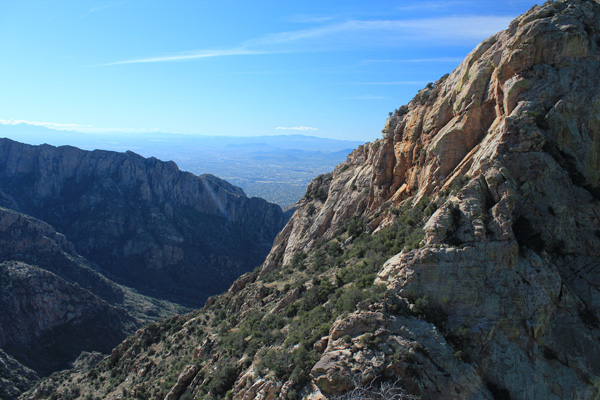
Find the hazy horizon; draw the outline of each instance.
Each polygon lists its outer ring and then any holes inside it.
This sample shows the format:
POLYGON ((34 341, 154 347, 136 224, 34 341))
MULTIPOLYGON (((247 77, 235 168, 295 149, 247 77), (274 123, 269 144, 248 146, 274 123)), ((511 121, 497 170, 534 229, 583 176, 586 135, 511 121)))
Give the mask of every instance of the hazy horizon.
POLYGON ((182 171, 192 172, 197 175, 212 174, 242 188, 249 197, 257 196, 284 207, 295 204, 305 193, 307 184, 318 175, 329 172, 337 165, 346 160, 348 153, 364 142, 320 138, 301 134, 270 136, 247 136, 243 137, 221 136, 182 135, 167 133, 120 133, 102 134, 80 133, 74 135, 68 131, 55 131, 39 126, 24 125, 0 125, 0 137, 5 137, 24 143, 34 145, 49 144, 54 146, 71 145, 85 150, 132 151, 145 157, 155 157, 163 161, 174 161, 182 171))

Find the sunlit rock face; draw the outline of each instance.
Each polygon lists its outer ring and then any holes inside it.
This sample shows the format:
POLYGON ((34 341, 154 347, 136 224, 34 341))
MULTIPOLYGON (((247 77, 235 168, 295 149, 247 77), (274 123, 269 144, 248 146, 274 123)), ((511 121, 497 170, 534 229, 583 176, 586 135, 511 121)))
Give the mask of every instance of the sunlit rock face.
POLYGON ((31 146, 4 139, 0 141, 0 204, 43 220, 68 237, 79 253, 97 264, 110 277, 154 296, 167 298, 189 305, 199 305, 210 295, 225 289, 236 277, 260 265, 271 246, 273 239, 286 222, 286 216, 279 207, 257 198, 247 198, 242 190, 210 175, 197 176, 179 170, 173 162, 163 162, 153 158, 147 159, 130 152, 83 151, 73 147, 31 146))
POLYGON ((372 316, 359 312, 339 324, 362 326, 352 337, 368 332, 378 332, 383 341, 410 350, 417 342, 431 349, 427 355, 417 352, 409 371, 379 360, 383 354, 370 354, 337 338, 330 337, 327 351, 312 373, 318 386, 326 393, 337 393, 352 386, 351 370, 374 368, 374 375, 402 376, 403 383, 425 398, 491 398, 508 394, 513 398, 590 398, 597 394, 596 382, 600 376, 600 318, 598 282, 600 263, 600 40, 600 5, 597 1, 554 1, 534 8, 511 23, 509 28, 485 40, 450 74, 419 92, 413 101, 396 111, 385 123, 382 139, 358 148, 334 172, 311 183, 307 195, 323 190, 323 201, 315 201, 309 196, 299 203, 297 212, 277 240, 264 268, 265 274, 292 260, 294 254, 311 248, 323 237, 333 237, 351 216, 358 215, 367 219, 373 232, 393 222, 395 215, 384 211, 410 198, 414 203, 425 197, 446 199, 427 221, 421 249, 399 253, 383 266, 376 281, 387 285, 389 292, 409 301, 425 297, 447 314, 449 329, 467 332, 472 345, 463 362, 447 356, 457 350, 447 343, 440 347, 438 327, 414 318, 380 316, 369 325, 372 316))

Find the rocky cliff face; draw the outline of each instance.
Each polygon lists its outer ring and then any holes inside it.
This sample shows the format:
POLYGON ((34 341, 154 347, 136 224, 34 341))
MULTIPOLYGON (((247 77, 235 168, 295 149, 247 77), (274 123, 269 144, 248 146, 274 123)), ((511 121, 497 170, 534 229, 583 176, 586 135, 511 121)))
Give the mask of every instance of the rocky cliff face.
POLYGON ((82 351, 100 351, 105 353, 145 323, 171 315, 183 308, 163 300, 146 297, 107 278, 101 272, 157 297, 169 298, 185 304, 197 304, 244 272, 261 263, 277 231, 287 219, 279 207, 258 199, 249 199, 238 189, 212 176, 197 177, 180 172, 174 164, 144 159, 136 155, 105 152, 85 152, 71 147, 30 146, 3 139, 0 143, 0 203, 13 209, 0 208, 0 306, 4 311, 0 317, 0 346, 13 360, 4 364, 6 380, 1 398, 14 398, 33 378, 13 380, 29 367, 41 376, 69 367, 82 351))
MULTIPOLYGON (((440 207, 426 222, 421 249, 402 252, 386 262, 376 280, 407 303, 426 298, 448 316, 447 327, 467 333, 471 342, 466 351, 469 369, 463 370, 441 351, 417 356, 418 373, 405 384, 417 388, 423 397, 436 397, 448 392, 457 397, 484 397, 509 392, 512 398, 591 398, 596 392, 599 321, 597 270, 600 266, 599 202, 600 140, 600 47, 600 5, 593 1, 556 1, 534 9, 511 23, 510 28, 482 42, 453 73, 420 92, 408 106, 402 107, 385 123, 382 139, 357 150, 328 179, 317 185, 330 196, 323 202, 306 201, 277 242, 284 263, 319 240, 319 236, 331 237, 350 214, 366 217, 369 230, 380 229, 396 217, 389 210, 411 197, 415 203, 427 195, 436 198, 440 207), (453 195, 442 198, 452 187, 453 195), (315 205, 309 217, 310 204, 315 205)), ((335 386, 336 374, 343 373, 345 363, 360 369, 369 365, 353 362, 357 352, 339 353, 350 346, 331 340, 322 361, 329 367, 314 371, 326 391, 335 386)), ((423 335, 435 338, 440 326, 419 327, 404 320, 403 325, 415 330, 408 338, 391 320, 382 335, 384 341, 408 339, 425 343, 423 335)), ((276 253, 271 253, 266 269, 278 268, 276 253)), ((390 320, 383 314, 367 330, 376 330, 379 322, 390 320)), ((361 314, 352 317, 361 323, 374 317, 361 314)), ((389 373, 384 362, 377 373, 389 373)))
POLYGON ((243 276, 224 294, 209 301, 203 310, 140 331, 116 348, 95 370, 47 381, 26 398, 42 398, 50 392, 63 392, 77 381, 80 389, 115 399, 121 393, 171 399, 231 396, 236 399, 331 398, 369 391, 385 398, 400 394, 428 399, 589 399, 600 394, 600 299, 598 273, 600 266, 600 1, 564 0, 537 6, 511 23, 508 29, 482 42, 455 71, 419 92, 415 98, 386 121, 382 139, 356 149, 342 166, 312 182, 292 219, 278 237, 261 270, 243 276), (121 373, 117 382, 101 384, 114 371, 121 373))
MULTIPOLYGON (((572 187, 562 193, 554 192, 551 200, 533 190, 522 197, 515 217, 525 216, 543 237, 544 244, 553 247, 573 234, 555 236, 555 225, 570 218, 558 211, 557 197, 572 199, 563 212, 574 213, 578 194, 572 192, 582 188, 597 200, 600 161, 598 136, 600 104, 596 93, 600 79, 596 73, 598 49, 598 25, 594 1, 584 7, 578 2, 558 2, 530 12, 512 23, 509 29, 493 36, 481 43, 454 72, 424 89, 406 106, 402 106, 386 121, 382 139, 358 148, 332 173, 314 181, 308 188, 307 195, 298 205, 299 211, 277 240, 278 248, 285 252, 283 261, 287 262, 297 249, 309 247, 322 236, 331 237, 347 218, 353 215, 379 216, 369 220, 371 231, 388 224, 393 218, 386 210, 408 198, 435 194, 455 183, 462 185, 472 178, 483 178, 488 171, 505 169, 518 184, 540 179, 539 185, 554 189, 554 182, 568 180, 572 187), (555 213, 533 209, 538 203, 548 203, 555 213), (317 192, 325 194, 320 201, 313 201, 317 192)), ((571 245, 585 247, 592 238, 586 238, 586 242, 571 245)))
POLYGON ((226 288, 237 276, 259 265, 269 250, 273 239, 286 222, 286 217, 279 207, 257 198, 248 199, 241 190, 213 176, 199 176, 179 171, 174 162, 163 162, 153 158, 147 159, 130 152, 125 154, 105 151, 86 152, 72 147, 30 146, 4 139, 0 143, 0 204, 46 222, 68 237, 79 253, 98 265, 109 277, 157 297, 168 298, 189 305, 200 305, 208 296, 226 288))

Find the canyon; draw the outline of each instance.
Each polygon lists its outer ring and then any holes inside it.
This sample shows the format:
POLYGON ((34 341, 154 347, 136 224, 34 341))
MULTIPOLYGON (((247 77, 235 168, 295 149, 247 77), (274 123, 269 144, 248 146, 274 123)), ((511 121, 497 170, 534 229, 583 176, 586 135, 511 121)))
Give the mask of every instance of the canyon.
POLYGON ((368 391, 379 398, 464 399, 585 399, 598 397, 600 374, 600 280, 600 75, 600 1, 556 0, 535 7, 512 22, 507 29, 485 40, 451 73, 419 91, 411 102, 394 110, 383 126, 382 138, 357 148, 335 170, 314 179, 260 267, 244 274, 223 293, 209 298, 201 309, 147 325, 114 347, 110 354, 81 368, 57 372, 20 397, 24 399, 67 398, 116 399, 121 398, 194 399, 342 399, 368 391))

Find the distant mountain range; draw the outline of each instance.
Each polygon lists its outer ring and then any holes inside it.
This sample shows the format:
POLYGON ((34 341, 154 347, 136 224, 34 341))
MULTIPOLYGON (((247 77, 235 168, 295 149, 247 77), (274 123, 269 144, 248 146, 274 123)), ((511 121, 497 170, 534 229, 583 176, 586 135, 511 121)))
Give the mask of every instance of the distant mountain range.
POLYGON ((18 125, 0 125, 0 136, 30 144, 72 145, 87 150, 103 149, 122 152, 130 150, 146 157, 154 157, 167 161, 175 161, 181 169, 197 174, 212 174, 242 188, 249 197, 257 196, 285 207, 295 204, 304 194, 307 185, 314 176, 327 172, 343 161, 351 151, 364 142, 329 139, 300 135, 237 137, 187 135, 155 132, 151 133, 124 133, 94 134, 71 131, 58 131, 39 126, 20 124, 18 125))

